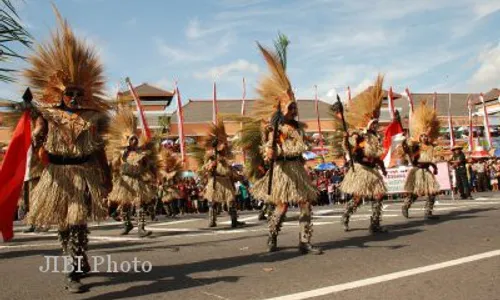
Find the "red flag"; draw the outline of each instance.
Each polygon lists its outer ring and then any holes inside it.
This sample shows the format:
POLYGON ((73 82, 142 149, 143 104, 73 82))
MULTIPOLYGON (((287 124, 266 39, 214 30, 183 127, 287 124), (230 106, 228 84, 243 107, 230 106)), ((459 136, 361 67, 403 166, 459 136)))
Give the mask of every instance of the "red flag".
POLYGON ((152 135, 146 120, 142 106, 140 99, 135 90, 129 78, 128 77, 125 79, 137 107, 137 110, 139 114, 139 120, 141 123, 142 129, 148 141, 151 140, 152 135))
POLYGON ((184 124, 183 109, 182 104, 181 97, 176 81, 175 86, 175 92, 177 100, 177 110, 178 126, 179 142, 180 144, 181 158, 183 165, 185 164, 186 160, 185 144, 184 129, 184 124))
POLYGON ((29 111, 25 111, 15 129, 3 162, 0 172, 0 228, 4 241, 10 241, 13 237, 13 224, 14 216, 25 176, 27 162, 28 152, 31 146, 31 120, 29 111))

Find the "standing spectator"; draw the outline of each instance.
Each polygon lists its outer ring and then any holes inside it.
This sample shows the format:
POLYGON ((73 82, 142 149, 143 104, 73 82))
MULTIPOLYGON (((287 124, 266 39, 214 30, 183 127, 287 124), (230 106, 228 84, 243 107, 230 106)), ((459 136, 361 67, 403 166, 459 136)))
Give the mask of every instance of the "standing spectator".
POLYGON ((473 168, 474 160, 475 159, 469 158, 467 161, 466 167, 467 169, 467 174, 469 182, 469 186, 470 186, 472 192, 477 192, 476 187, 477 187, 476 180, 477 182, 476 174, 473 168))
POLYGON ((317 187, 320 193, 319 195, 319 199, 318 204, 320 205, 324 205, 328 203, 328 180, 325 175, 325 173, 320 173, 317 178, 317 187))
POLYGON ((456 185, 460 193, 462 199, 472 198, 470 192, 469 182, 468 181, 466 167, 466 159, 464 154, 462 151, 462 147, 456 146, 452 148, 453 152, 452 160, 451 162, 455 171, 457 185, 456 185))
POLYGON ((187 193, 186 181, 184 180, 182 180, 179 184, 178 188, 179 192, 178 207, 180 214, 183 215, 186 213, 186 209, 187 193))
POLYGON ((251 210, 250 196, 249 193, 248 188, 249 190, 249 184, 247 180, 243 180, 245 181, 242 181, 239 187, 239 193, 241 198, 242 204, 241 208, 242 210, 244 209, 251 210))
POLYGON ((332 175, 328 181, 328 192, 329 204, 332 205, 335 203, 335 187, 332 179, 334 175, 332 175))
POLYGON ((489 187, 488 186, 489 177, 487 173, 486 167, 484 161, 478 160, 473 166, 473 170, 475 171, 477 178, 477 191, 479 192, 483 192, 488 191, 489 187))

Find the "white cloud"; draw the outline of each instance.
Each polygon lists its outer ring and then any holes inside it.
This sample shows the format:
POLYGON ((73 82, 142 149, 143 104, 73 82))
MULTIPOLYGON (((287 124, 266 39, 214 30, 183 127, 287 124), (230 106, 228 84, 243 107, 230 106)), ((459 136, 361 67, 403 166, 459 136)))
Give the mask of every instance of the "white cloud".
POLYGON ((154 39, 159 53, 169 59, 171 63, 187 63, 209 61, 228 52, 230 46, 233 42, 233 38, 230 34, 226 34, 219 39, 215 46, 213 40, 202 41, 193 42, 182 48, 178 48, 168 45, 164 39, 156 37, 154 39), (203 52, 199 50, 203 48, 203 52))
POLYGON ((500 10, 500 1, 496 0, 488 0, 484 1, 477 1, 474 6, 474 12, 476 15, 476 19, 481 19, 500 10))
POLYGON ((215 67, 203 72, 195 72, 193 76, 198 79, 213 79, 211 80, 220 79, 224 79, 236 75, 243 75, 248 73, 252 74, 253 73, 258 73, 259 69, 258 65, 249 62, 243 59, 239 59, 239 60, 223 65, 215 67))
POLYGON ((492 88, 499 86, 500 80, 500 43, 493 47, 483 50, 478 56, 478 61, 480 65, 476 72, 474 73, 469 81, 469 86, 475 90, 481 90, 486 92, 492 88))

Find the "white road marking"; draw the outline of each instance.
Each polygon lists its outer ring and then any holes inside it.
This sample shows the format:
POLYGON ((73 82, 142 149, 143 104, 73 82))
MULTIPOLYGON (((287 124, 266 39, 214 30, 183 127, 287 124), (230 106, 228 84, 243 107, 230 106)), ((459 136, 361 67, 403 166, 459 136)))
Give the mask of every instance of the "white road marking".
POLYGON ((149 224, 148 223, 148 227, 157 227, 169 225, 178 224, 187 223, 201 220, 203 219, 194 218, 196 219, 190 219, 174 221, 164 222, 149 224))
MULTIPOLYGON (((251 216, 244 218, 238 218, 238 221, 246 222, 247 221, 256 219, 255 220, 259 219, 258 218, 258 217, 256 214, 255 216, 251 216)), ((231 223, 230 219, 229 221, 217 222, 220 224, 225 224, 223 225, 231 224, 231 223)))
POLYGON ((493 257, 500 256, 500 250, 495 250, 457 259, 412 269, 387 274, 346 283, 334 285, 327 287, 277 297, 265 299, 266 300, 299 300, 322 296, 362 287, 406 277, 420 274, 472 262, 493 257))
POLYGON ((138 237, 134 237, 130 236, 126 237, 112 236, 102 236, 94 235, 90 235, 88 236, 89 240, 106 241, 112 242, 127 241, 136 241, 143 240, 142 238, 138 237))

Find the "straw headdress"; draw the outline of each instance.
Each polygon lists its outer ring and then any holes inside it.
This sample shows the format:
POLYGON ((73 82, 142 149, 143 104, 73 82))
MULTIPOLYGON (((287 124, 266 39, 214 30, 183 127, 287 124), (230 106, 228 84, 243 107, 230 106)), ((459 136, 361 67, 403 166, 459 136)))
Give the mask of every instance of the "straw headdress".
POLYGON ((202 146, 206 149, 213 149, 214 147, 215 139, 217 139, 217 145, 226 144, 228 143, 228 135, 227 135, 224 123, 223 118, 219 116, 217 120, 216 124, 212 124, 209 130, 208 135, 204 140, 203 139, 202 146))
POLYGON ((352 99, 352 103, 349 107, 346 113, 346 121, 352 128, 365 130, 370 126, 372 122, 378 120, 384 96, 383 89, 383 75, 378 75, 374 85, 368 88, 352 99))
POLYGON ((174 155, 172 151, 168 149, 162 148, 159 153, 159 159, 158 157, 160 173, 161 171, 167 180, 172 178, 176 176, 178 172, 182 171, 182 165, 179 159, 175 156, 174 155))
POLYGON ((426 134, 430 139, 432 141, 438 138, 439 134, 440 124, 437 116, 437 112, 431 107, 433 106, 428 105, 426 100, 419 103, 419 105, 412 114, 410 125, 411 136, 414 141, 419 141, 421 135, 426 134))
POLYGON ((295 97, 293 93, 291 84, 285 70, 285 68, 278 54, 262 46, 258 42, 258 46, 267 64, 270 74, 261 81, 257 89, 259 100, 255 101, 252 112, 253 116, 261 120, 269 121, 279 105, 284 114, 286 114, 289 105, 295 101, 295 97))
POLYGON ((80 108, 102 111, 107 110, 109 107, 103 99, 105 85, 102 65, 94 48, 90 46, 83 40, 76 37, 73 32, 67 21, 63 19, 56 7, 54 5, 54 11, 56 15, 59 27, 53 32, 50 40, 45 43, 38 45, 36 51, 27 59, 31 66, 22 73, 33 90, 36 101, 41 105, 54 106, 61 104, 62 96, 65 90, 70 87, 78 88, 84 91, 83 100, 80 104, 80 108))
POLYGON ((128 147, 130 139, 133 137, 137 138, 140 143, 141 141, 137 133, 137 120, 130 107, 126 105, 120 105, 117 109, 115 114, 110 123, 109 128, 108 137, 107 135, 108 146, 107 148, 112 151, 121 151, 128 147))

